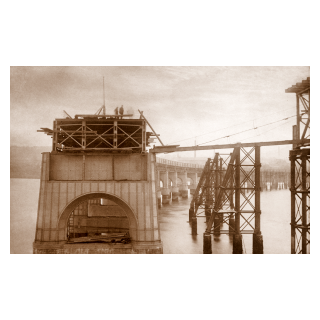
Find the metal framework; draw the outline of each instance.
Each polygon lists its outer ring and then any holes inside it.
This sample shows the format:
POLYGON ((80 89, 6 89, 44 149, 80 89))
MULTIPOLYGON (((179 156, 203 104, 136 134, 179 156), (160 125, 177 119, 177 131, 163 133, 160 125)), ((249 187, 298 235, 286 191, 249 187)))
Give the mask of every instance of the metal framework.
POLYGON ((120 119, 120 117, 102 117, 98 115, 76 115, 75 119, 56 119, 53 123, 53 129, 43 128, 37 132, 42 132, 52 136, 52 151, 55 152, 104 151, 111 152, 124 151, 138 153, 145 153, 150 141, 149 137, 155 134, 146 131, 146 125, 147 123, 145 119, 120 119), (84 119, 79 119, 80 116, 84 119))
POLYGON ((291 254, 300 253, 305 254, 310 252, 310 149, 296 149, 290 151, 291 171, 291 254))
MULTIPOLYGON (((310 253, 310 143, 300 142, 302 143, 293 144, 293 150, 290 151, 291 171, 291 254, 303 254, 310 253)), ((286 93, 296 93, 296 103, 297 123, 293 128, 293 139, 310 139, 310 78, 309 78, 285 90, 286 93)))
MULTIPOLYGON (((214 159, 208 159, 190 205, 189 216, 189 220, 196 224, 194 220, 198 217, 206 217, 206 233, 221 234, 235 234, 239 236, 242 234, 255 234, 261 236, 260 225, 260 216, 261 212, 260 203, 260 169, 261 165, 260 160, 260 147, 244 148, 237 147, 231 154, 220 154, 216 153, 214 159)), ((262 253, 260 248, 257 253, 262 253)), ((254 248, 252 252, 256 253, 254 248)), ((193 227, 193 235, 195 233, 193 227)))

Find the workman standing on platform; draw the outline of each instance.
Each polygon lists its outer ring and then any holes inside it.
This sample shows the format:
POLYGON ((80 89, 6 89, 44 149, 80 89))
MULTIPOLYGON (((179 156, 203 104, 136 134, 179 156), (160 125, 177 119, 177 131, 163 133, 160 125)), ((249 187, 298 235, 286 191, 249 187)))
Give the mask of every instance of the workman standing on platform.
MULTIPOLYGON (((121 106, 119 112, 120 110, 120 115, 123 115, 124 114, 124 110, 123 105, 121 106)), ((122 117, 119 118, 122 119, 122 117)))
POLYGON ((115 111, 114 109, 115 115, 118 115, 119 114, 118 109, 118 107, 116 107, 115 111))

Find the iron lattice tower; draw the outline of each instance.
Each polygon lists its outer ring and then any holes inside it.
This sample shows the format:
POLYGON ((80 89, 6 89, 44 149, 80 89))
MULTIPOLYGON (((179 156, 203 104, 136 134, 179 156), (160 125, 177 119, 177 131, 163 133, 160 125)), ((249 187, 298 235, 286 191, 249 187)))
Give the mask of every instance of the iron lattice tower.
MULTIPOLYGON (((293 145, 293 150, 290 151, 291 173, 291 254, 303 254, 310 253, 310 143, 302 143, 293 145)), ((286 93, 296 93, 296 104, 297 124, 293 128, 293 139, 310 139, 310 77, 285 90, 286 93)))
POLYGON ((206 217, 206 231, 204 235, 204 253, 211 253, 211 234, 228 234, 233 235, 233 253, 242 253, 242 234, 253 234, 253 253, 263 253, 263 243, 260 225, 260 216, 261 212, 260 203, 260 169, 261 165, 260 160, 260 147, 256 146, 249 149, 238 147, 230 154, 222 154, 216 153, 214 159, 208 159, 190 205, 189 216, 189 221, 192 222, 192 235, 197 234, 197 217, 206 217))

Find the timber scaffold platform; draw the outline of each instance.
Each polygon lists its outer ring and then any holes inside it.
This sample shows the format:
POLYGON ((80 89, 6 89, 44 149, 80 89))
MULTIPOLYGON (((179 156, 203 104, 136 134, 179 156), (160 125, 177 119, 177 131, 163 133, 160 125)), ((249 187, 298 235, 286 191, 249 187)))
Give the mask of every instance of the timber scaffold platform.
POLYGON ((52 152, 77 152, 81 151, 90 152, 103 152, 118 153, 119 151, 123 153, 145 153, 147 148, 152 140, 149 138, 155 134, 146 130, 146 121, 143 119, 125 119, 125 117, 130 117, 133 115, 125 115, 116 117, 113 115, 107 115, 103 116, 97 115, 76 115, 74 119, 68 118, 55 119, 53 123, 53 129, 43 128, 37 132, 43 132, 52 137, 52 152))

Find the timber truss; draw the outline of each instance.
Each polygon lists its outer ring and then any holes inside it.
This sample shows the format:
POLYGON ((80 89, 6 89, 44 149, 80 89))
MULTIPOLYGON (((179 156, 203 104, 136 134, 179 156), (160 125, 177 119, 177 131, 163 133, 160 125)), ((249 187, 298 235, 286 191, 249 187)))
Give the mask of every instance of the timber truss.
POLYGON ((53 140, 53 146, 52 151, 63 152, 70 152, 89 151, 94 152, 99 151, 116 152, 120 151, 125 152, 133 152, 144 153, 149 145, 149 137, 153 134, 150 132, 146 132, 146 119, 119 119, 119 117, 101 118, 98 116, 85 116, 84 114, 83 119, 74 118, 76 119, 55 119, 53 125, 53 129, 43 128, 40 131, 52 136, 53 140))
POLYGON ((189 218, 206 217, 206 232, 216 234, 247 234, 260 233, 260 169, 261 165, 260 160, 260 146, 248 148, 235 148, 231 154, 222 154, 216 153, 214 159, 208 159, 202 174, 190 205, 190 214, 189 218))

